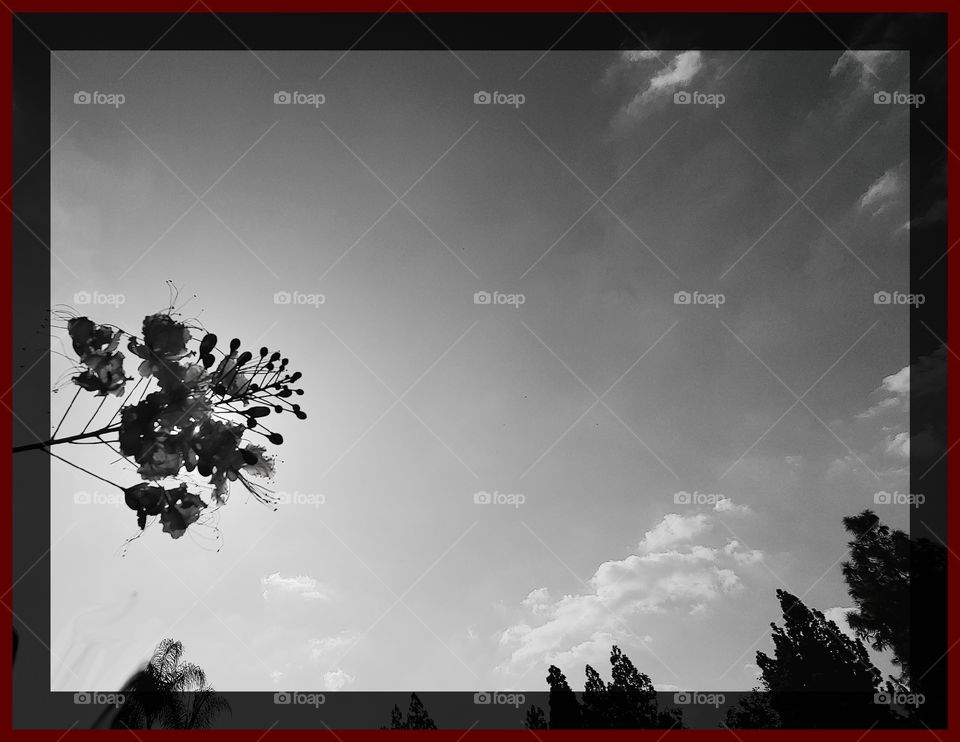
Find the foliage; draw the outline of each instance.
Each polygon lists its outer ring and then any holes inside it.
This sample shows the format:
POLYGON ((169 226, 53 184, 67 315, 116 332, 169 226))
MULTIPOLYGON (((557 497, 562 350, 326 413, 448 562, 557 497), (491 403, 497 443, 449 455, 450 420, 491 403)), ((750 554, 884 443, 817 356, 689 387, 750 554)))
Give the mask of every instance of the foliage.
POLYGON ((182 662, 183 647, 180 642, 165 638, 160 644, 145 667, 131 678, 121 691, 125 700, 109 726, 115 729, 158 728, 179 729, 209 729, 219 715, 230 710, 229 703, 208 684, 204 671, 195 664, 182 662))

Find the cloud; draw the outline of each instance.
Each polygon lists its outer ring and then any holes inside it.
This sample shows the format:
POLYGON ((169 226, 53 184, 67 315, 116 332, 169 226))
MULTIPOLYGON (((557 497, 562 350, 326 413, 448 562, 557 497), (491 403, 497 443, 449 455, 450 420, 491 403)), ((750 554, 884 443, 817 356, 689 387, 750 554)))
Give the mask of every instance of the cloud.
POLYGON ((867 410, 856 416, 861 419, 873 417, 887 410, 900 407, 905 408, 909 404, 910 382, 910 366, 907 365, 895 373, 883 378, 879 387, 873 394, 882 393, 888 395, 867 410))
POLYGON ((868 88, 878 81, 878 74, 881 68, 888 66, 896 59, 898 52, 883 50, 847 50, 840 55, 830 71, 831 78, 844 74, 858 74, 861 87, 868 88))
POLYGON ((348 685, 354 682, 356 678, 338 667, 337 669, 323 674, 322 678, 324 690, 333 691, 341 690, 348 685))
POLYGON ((320 589, 317 581, 313 578, 303 575, 285 577, 278 572, 260 578, 264 589, 262 594, 265 601, 277 595, 287 595, 296 597, 307 601, 316 600, 328 597, 320 589))
POLYGON ((600 564, 586 584, 586 590, 578 594, 567 594, 554 599, 544 587, 533 590, 521 601, 518 619, 499 633, 499 647, 506 657, 497 668, 502 673, 524 672, 531 667, 553 663, 562 666, 581 666, 585 662, 602 662, 615 642, 652 642, 652 636, 637 637, 629 627, 634 616, 675 612, 696 615, 708 611, 710 606, 745 589, 742 573, 763 559, 762 551, 747 548, 737 540, 729 539, 716 546, 689 541, 711 530, 715 516, 706 513, 684 516, 669 512, 656 526, 645 533, 635 554, 600 564))
POLYGON ((657 51, 648 49, 643 49, 641 50, 627 50, 623 51, 621 57, 624 61, 632 63, 654 59, 661 59, 661 53, 657 51))
POLYGON ((312 660, 317 662, 327 660, 330 654, 339 653, 344 653, 358 640, 358 635, 350 633, 342 633, 341 635, 319 638, 314 638, 309 640, 308 645, 309 655, 312 660))
POLYGON ((640 543, 640 550, 650 551, 663 548, 672 544, 689 540, 710 528, 709 516, 705 514, 699 514, 684 516, 670 512, 652 529, 646 532, 640 543))
POLYGON ((752 512, 748 505, 736 505, 730 497, 723 497, 716 502, 713 509, 717 512, 724 512, 738 514, 749 514, 752 512))
POLYGON ((884 440, 884 449, 886 454, 892 456, 909 460, 910 456, 910 434, 907 432, 900 432, 888 437, 884 440))
POLYGON ((640 118, 647 114, 652 106, 666 100, 679 88, 686 87, 704 67, 702 53, 696 49, 674 53, 668 52, 656 53, 648 51, 629 50, 622 53, 617 67, 638 72, 640 91, 636 92, 622 110, 619 117, 621 121, 640 118), (653 74, 649 73, 650 61, 659 58, 659 64, 653 74), (667 63, 662 60, 673 54, 667 63))
POLYGON ((805 463, 805 457, 801 455, 788 455, 783 458, 785 462, 791 469, 796 470, 802 467, 805 463))
POLYGON ((874 217, 886 209, 892 199, 900 193, 902 189, 901 179, 894 169, 890 169, 873 182, 864 194, 860 197, 859 202, 861 210, 869 210, 874 217))

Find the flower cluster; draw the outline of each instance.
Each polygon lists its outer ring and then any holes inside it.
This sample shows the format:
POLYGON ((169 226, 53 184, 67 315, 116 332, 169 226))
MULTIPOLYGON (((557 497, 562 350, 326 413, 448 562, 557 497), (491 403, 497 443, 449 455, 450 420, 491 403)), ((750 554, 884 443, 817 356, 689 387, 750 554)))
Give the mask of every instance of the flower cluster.
POLYGON ((113 395, 120 397, 124 394, 127 378, 124 373, 123 366, 124 354, 117 350, 121 338, 122 332, 106 325, 97 325, 86 317, 79 317, 68 320, 68 332, 71 338, 73 347, 85 368, 72 380, 82 389, 95 392, 100 396, 113 395))
MULTIPOLYGON (((98 435, 116 432, 120 453, 135 463, 142 482, 124 490, 126 505, 136 512, 138 525, 144 530, 148 517, 159 517, 165 532, 178 539, 210 504, 222 505, 227 499, 230 483, 238 481, 258 499, 269 504, 276 501, 269 491, 247 477, 273 478, 274 463, 265 446, 248 441, 247 435, 260 435, 270 444, 281 445, 284 438, 264 425, 267 416, 286 412, 301 420, 307 416, 291 398, 304 394, 296 385, 302 374, 289 372, 287 359, 263 346, 257 354, 240 350, 241 342, 234 338, 225 349, 219 351, 215 334, 203 334, 195 351, 189 347, 195 339, 189 327, 166 312, 145 316, 141 336, 130 336, 126 348, 140 360, 138 381, 119 411, 119 424, 97 431, 98 435), (185 481, 168 488, 159 483, 185 475, 190 473, 210 487, 209 503, 187 490, 185 481), (128 403, 137 387, 146 384, 138 401, 128 403)), ((102 395, 123 396, 128 379, 123 372, 123 354, 117 350, 124 331, 95 323, 86 317, 75 317, 68 321, 68 331, 83 369, 71 380, 82 389, 102 395)))

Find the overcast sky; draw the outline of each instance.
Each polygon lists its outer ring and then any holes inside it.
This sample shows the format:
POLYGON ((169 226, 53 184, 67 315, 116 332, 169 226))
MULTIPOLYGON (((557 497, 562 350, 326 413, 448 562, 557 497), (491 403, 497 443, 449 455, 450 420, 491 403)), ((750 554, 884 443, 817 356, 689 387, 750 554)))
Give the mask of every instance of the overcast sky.
MULTIPOLYGON (((839 571, 847 540, 840 518, 871 506, 892 526, 907 527, 906 506, 874 505, 875 492, 908 491, 908 306, 875 305, 875 291, 908 291, 908 108, 874 103, 875 92, 907 91, 908 58, 895 52, 685 52, 522 52, 268 53, 62 52, 52 67, 52 300, 136 332, 143 316, 167 306, 167 278, 193 299, 183 311, 222 337, 281 350, 304 375, 306 422, 287 421, 275 487, 294 501, 274 513, 236 490, 217 518, 222 544, 209 524, 174 542, 156 526, 123 551, 136 515, 103 499, 117 491, 53 460, 52 689, 115 689, 165 636, 178 638, 218 689, 545 689, 546 667, 556 662, 579 689, 587 661, 607 676, 610 645, 616 642, 660 688, 748 689, 756 683, 755 650, 771 651, 768 622, 780 619, 774 590, 784 587, 837 619, 850 604, 839 571), (77 292, 123 295, 123 304, 78 305, 77 292), (88 104, 74 104, 77 91, 125 96, 88 104), (324 95, 290 104, 274 104, 278 92, 324 95), (502 94, 486 105, 473 102, 478 91, 502 94), (510 298, 475 304, 476 291, 510 298), (475 504, 482 491, 508 502, 475 504)), ((91 446, 66 452, 125 486, 138 477, 110 453, 91 446)), ((72 413, 63 431, 82 428, 90 404, 72 413)), ((54 422, 74 392, 54 394, 54 422)), ((54 356, 54 383, 70 363, 54 356)))

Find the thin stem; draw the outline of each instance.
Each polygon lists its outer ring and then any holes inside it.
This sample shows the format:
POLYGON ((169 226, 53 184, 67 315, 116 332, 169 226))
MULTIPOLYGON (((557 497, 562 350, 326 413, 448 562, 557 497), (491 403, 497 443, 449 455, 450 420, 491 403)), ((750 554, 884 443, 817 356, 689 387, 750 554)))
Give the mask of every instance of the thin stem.
POLYGON ((13 448, 13 453, 15 453, 32 450, 45 450, 54 445, 65 443, 69 443, 85 439, 98 437, 108 433, 116 432, 120 430, 120 426, 109 427, 109 426, 94 431, 90 431, 58 439, 54 438, 36 443, 19 446, 13 448))
POLYGON ((58 455, 47 449, 43 449, 52 457, 58 459, 71 466, 105 483, 115 487, 125 492, 124 488, 117 484, 98 475, 58 455))
MULTIPOLYGON (((103 406, 107 400, 107 396, 105 394, 101 400, 101 401, 96 410, 87 422, 84 427, 81 431, 81 433, 86 432, 93 421, 97 416, 101 410, 103 406)), ((56 435, 56 432, 53 434, 56 435)))
POLYGON ((52 435, 51 438, 55 438, 60 429, 73 406, 81 390, 82 389, 78 386, 74 396, 68 406, 52 435))

